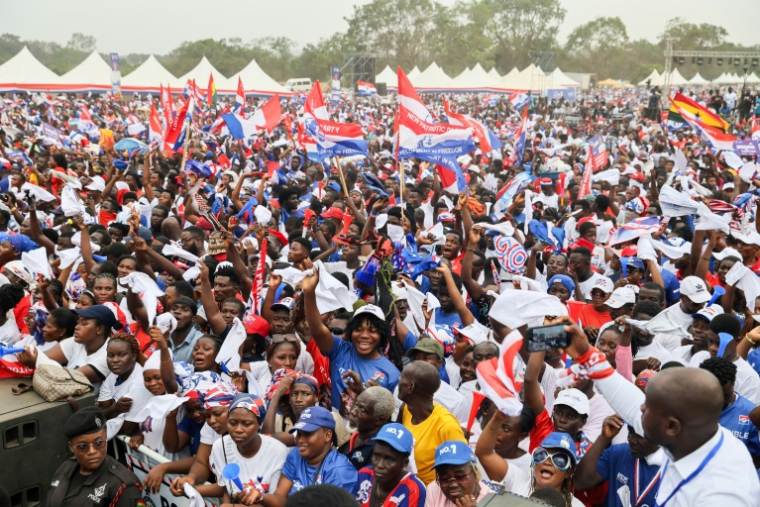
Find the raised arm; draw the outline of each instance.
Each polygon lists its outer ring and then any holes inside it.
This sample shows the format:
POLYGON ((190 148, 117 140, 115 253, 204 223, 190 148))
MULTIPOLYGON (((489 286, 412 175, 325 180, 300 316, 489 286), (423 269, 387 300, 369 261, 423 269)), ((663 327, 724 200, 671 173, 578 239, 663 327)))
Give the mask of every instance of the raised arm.
POLYGON ((528 359, 524 378, 523 391, 523 402, 531 408, 536 415, 541 414, 545 409, 543 398, 540 385, 540 376, 544 366, 544 362, 545 352, 533 352, 528 359))
POLYGON ((497 443, 497 436, 505 416, 501 411, 497 409, 482 432, 477 442, 475 453, 487 475, 490 480, 500 482, 504 480, 509 468, 509 463, 494 451, 497 443))
POLYGON ((42 233, 42 229, 36 211, 36 200, 31 195, 28 201, 30 226, 31 232, 31 238, 39 245, 45 248, 46 252, 49 256, 55 254, 55 244, 46 236, 42 233))
POLYGON ((482 298, 483 289, 479 283, 472 278, 472 271, 474 256, 474 252, 478 247, 483 229, 474 227, 469 232, 469 243, 465 250, 465 255, 462 264, 462 281, 468 293, 474 301, 482 298))
POLYGON ((156 152, 152 150, 145 155, 144 160, 144 167, 142 176, 144 192, 145 196, 148 201, 148 203, 152 203, 155 197, 155 194, 152 187, 149 182, 150 178, 150 171, 152 163, 152 160, 156 152))
MULTIPOLYGON (((304 309, 307 323, 308 323, 313 339, 317 345, 321 353, 325 355, 329 354, 334 344, 334 339, 333 335, 323 323, 316 301, 315 290, 319 281, 319 275, 317 269, 313 267, 314 271, 311 275, 308 275, 301 281, 304 294, 304 309)), ((312 263, 307 259, 305 262, 307 269, 312 268, 312 263)))
POLYGON ((465 327, 476 321, 474 317, 468 308, 460 291, 457 287, 452 274, 448 266, 442 263, 436 270, 441 273, 445 280, 451 300, 459 315, 463 326, 465 327))
POLYGON ((209 270, 203 261, 198 260, 197 264, 200 270, 201 289, 200 294, 200 299, 206 314, 206 319, 208 324, 215 335, 220 336, 227 329, 227 325, 222 316, 212 295, 212 288, 209 279, 209 270))
MULTIPOLYGON (((226 231, 223 232, 226 251, 227 253, 227 260, 231 262, 236 275, 239 278, 241 286, 241 294, 244 300, 248 301, 252 288, 252 281, 247 268, 237 249, 234 236, 232 232, 226 231)), ((257 238, 260 246, 263 239, 263 231, 260 239, 257 233, 257 238)))
POLYGON ((82 215, 80 215, 74 218, 74 227, 78 229, 81 233, 80 246, 83 261, 86 271, 89 275, 96 264, 93 257, 89 236, 89 229, 84 223, 82 215))
POLYGON ((600 484, 606 479, 597 472, 598 462, 604 450, 610 447, 612 440, 620 431, 625 423, 616 415, 606 417, 603 423, 602 432, 578 465, 574 478, 574 483, 577 490, 584 491, 600 484))

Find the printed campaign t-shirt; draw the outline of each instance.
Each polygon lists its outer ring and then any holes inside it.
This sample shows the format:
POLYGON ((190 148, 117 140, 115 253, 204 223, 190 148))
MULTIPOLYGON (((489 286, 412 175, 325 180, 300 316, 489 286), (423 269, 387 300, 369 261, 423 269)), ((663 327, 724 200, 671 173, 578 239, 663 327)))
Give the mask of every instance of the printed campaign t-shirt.
POLYGON ((612 446, 604 450, 597 464, 597 473, 604 479, 609 481, 606 506, 615 507, 624 507, 624 505, 645 505, 654 506, 656 494, 659 488, 659 480, 654 481, 661 467, 660 463, 650 465, 646 459, 638 459, 633 456, 627 443, 612 446), (621 496, 632 500, 629 504, 625 504, 620 500, 621 496), (639 504, 636 503, 637 497, 640 497, 639 504))
MULTIPOLYGON (((426 492, 425 485, 413 474, 407 473, 382 503, 379 507, 423 507, 426 499, 426 492)), ((358 473, 358 492, 356 497, 361 507, 369 507, 371 503, 371 497, 372 487, 374 480, 374 472, 372 466, 360 469, 358 473)))
POLYGON ((353 495, 356 494, 358 476, 357 471, 345 456, 334 449, 328 453, 321 466, 312 466, 299 454, 298 449, 294 448, 288 454, 282 471, 282 475, 292 481, 293 485, 289 493, 292 494, 310 485, 323 484, 329 484, 343 488, 353 495))
POLYGON ((749 414, 755 407, 754 403, 742 396, 736 393, 736 399, 733 403, 722 410, 719 421, 719 424, 731 432, 734 436, 746 445, 751 455, 760 456, 760 439, 758 429, 749 418, 749 414))
POLYGON ((354 345, 335 336, 333 345, 327 356, 330 362, 330 368, 332 384, 331 394, 333 407, 338 409, 343 418, 347 419, 356 396, 346 383, 342 376, 349 370, 359 373, 364 383, 373 378, 377 379, 379 385, 392 392, 397 385, 400 372, 392 362, 383 356, 377 359, 364 359, 356 351, 354 345))
POLYGON ((217 483, 225 487, 229 494, 240 492, 232 480, 223 479, 222 472, 225 466, 230 463, 234 463, 240 466, 240 473, 239 478, 245 488, 249 486, 267 493, 276 489, 282 470, 288 455, 288 449, 284 444, 269 436, 261 435, 262 442, 258 452, 252 458, 245 458, 239 452, 237 446, 229 436, 218 439, 213 445, 209 459, 212 472, 216 475, 217 483))

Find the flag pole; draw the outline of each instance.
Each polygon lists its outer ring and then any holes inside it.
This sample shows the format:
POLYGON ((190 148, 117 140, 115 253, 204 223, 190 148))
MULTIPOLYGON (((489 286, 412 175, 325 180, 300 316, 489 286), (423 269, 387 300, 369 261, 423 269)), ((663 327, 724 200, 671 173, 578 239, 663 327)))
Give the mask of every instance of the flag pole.
POLYGON ((185 139, 183 145, 183 153, 182 160, 180 168, 180 171, 184 171, 188 156, 188 151, 192 128, 192 123, 188 121, 187 123, 185 139))
POLYGON ((345 196, 348 198, 349 194, 346 183, 339 156, 335 156, 336 161, 338 168, 340 178, 345 196))

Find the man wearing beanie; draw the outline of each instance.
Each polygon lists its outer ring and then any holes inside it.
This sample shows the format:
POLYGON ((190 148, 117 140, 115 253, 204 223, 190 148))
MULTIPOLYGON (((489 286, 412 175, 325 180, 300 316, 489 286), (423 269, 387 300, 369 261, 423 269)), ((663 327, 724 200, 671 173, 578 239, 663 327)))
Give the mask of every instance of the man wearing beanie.
POLYGON ((46 507, 62 507, 88 505, 97 505, 117 507, 127 507, 138 505, 142 497, 140 483, 136 476, 123 465, 111 457, 106 455, 107 444, 106 419, 101 410, 95 406, 83 408, 71 415, 64 426, 64 433, 69 441, 69 450, 75 456, 63 463, 56 472, 51 483, 51 488, 47 496, 46 507))

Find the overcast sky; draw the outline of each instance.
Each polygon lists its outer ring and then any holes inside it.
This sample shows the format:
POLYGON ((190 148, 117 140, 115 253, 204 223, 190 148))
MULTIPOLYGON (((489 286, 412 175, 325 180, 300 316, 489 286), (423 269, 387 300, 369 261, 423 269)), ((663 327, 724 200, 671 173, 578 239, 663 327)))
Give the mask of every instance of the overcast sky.
MULTIPOLYGON (((96 0, 3 0, 0 32, 18 35, 23 39, 37 39, 65 44, 74 31, 96 36, 98 51, 103 52, 166 54, 182 42, 208 38, 224 38, 239 37, 246 41, 265 36, 286 36, 301 44, 317 41, 347 27, 343 18, 351 14, 353 5, 368 3, 369 0, 327 0, 320 2, 309 0, 131 0, 127 2, 96 0)), ((729 41, 751 45, 760 43, 760 32, 757 28, 760 6, 760 0, 734 0, 722 3, 711 0, 639 0, 632 2, 601 0, 560 0, 567 12, 565 20, 559 35, 562 43, 573 28, 598 16, 619 16, 626 25, 630 39, 646 38, 654 41, 662 31, 668 19, 681 16, 693 23, 710 23, 724 26, 729 31, 729 41)), ((453 5, 455 0, 439 0, 448 5, 453 5)))

